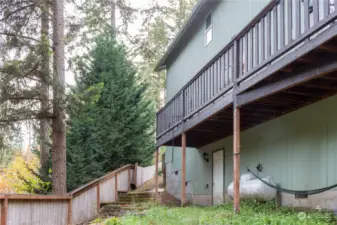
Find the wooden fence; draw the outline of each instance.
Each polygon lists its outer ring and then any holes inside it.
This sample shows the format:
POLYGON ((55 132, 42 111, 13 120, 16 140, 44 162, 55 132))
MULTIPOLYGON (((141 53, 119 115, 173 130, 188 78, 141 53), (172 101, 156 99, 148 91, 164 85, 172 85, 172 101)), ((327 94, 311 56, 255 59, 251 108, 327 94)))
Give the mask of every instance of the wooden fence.
POLYGON ((137 179, 134 165, 126 165, 106 175, 76 189, 71 192, 66 196, 31 195, 0 195, 1 210, 0 211, 1 225, 73 225, 82 223, 88 221, 97 217, 101 204, 108 203, 112 203, 116 201, 118 197, 118 192, 125 192, 129 191, 130 185, 135 184, 137 179))
MULTIPOLYGON (((136 178, 136 186, 140 186, 142 185, 149 180, 155 177, 155 171, 156 173, 155 165, 150 165, 152 166, 144 167, 137 166, 136 172, 135 173, 137 174, 135 180, 136 178)), ((162 164, 162 162, 159 162, 158 167, 161 168, 162 164)))

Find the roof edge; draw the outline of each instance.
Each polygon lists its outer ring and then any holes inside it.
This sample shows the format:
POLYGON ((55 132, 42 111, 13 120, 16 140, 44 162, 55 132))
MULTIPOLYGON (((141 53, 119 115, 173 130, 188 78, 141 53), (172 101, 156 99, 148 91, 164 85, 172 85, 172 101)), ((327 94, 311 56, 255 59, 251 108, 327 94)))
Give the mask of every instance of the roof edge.
POLYGON ((161 58, 156 65, 154 69, 155 72, 158 72, 164 69, 166 69, 166 65, 164 64, 166 61, 168 57, 172 52, 177 43, 178 43, 185 32, 187 28, 189 28, 193 22, 197 14, 208 0, 200 0, 194 7, 189 17, 177 34, 171 43, 168 47, 165 53, 161 58))

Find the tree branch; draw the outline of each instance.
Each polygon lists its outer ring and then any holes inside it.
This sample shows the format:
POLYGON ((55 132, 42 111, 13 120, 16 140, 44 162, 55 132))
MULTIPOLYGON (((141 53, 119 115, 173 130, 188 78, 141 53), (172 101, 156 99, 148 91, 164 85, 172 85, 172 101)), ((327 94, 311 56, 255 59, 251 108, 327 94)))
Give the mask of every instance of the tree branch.
POLYGON ((41 43, 41 41, 37 39, 30 37, 18 34, 7 32, 0 32, 0 35, 9 36, 20 38, 34 41, 40 43, 41 43))
POLYGON ((35 6, 35 3, 32 4, 28 5, 27 5, 17 9, 12 12, 8 13, 5 17, 0 19, 0 22, 5 20, 12 16, 13 15, 21 11, 31 7, 35 6))

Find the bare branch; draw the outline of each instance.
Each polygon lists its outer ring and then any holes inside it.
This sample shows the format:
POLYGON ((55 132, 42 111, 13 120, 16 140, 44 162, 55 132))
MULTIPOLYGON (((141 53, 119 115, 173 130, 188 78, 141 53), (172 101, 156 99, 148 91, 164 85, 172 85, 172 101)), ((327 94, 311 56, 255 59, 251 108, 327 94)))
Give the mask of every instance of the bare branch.
POLYGON ((0 19, 0 22, 6 20, 12 16, 13 15, 28 8, 34 7, 35 5, 35 3, 32 4, 28 5, 27 5, 17 9, 12 12, 9 13, 4 17, 0 19))
POLYGON ((20 38, 34 41, 35 42, 36 42, 40 43, 41 41, 37 39, 30 37, 18 34, 7 32, 0 32, 0 35, 9 36, 20 38))

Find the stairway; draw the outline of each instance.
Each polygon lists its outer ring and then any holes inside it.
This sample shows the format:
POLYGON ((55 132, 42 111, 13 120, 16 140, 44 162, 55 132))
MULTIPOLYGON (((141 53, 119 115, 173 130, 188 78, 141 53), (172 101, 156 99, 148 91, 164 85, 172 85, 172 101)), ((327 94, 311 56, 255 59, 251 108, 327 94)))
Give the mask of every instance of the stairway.
POLYGON ((128 192, 130 193, 123 194, 119 194, 119 196, 118 201, 110 204, 103 205, 100 210, 99 215, 100 218, 115 217, 121 216, 128 213, 136 214, 140 214, 144 211, 149 208, 149 203, 153 202, 153 197, 151 192, 128 192))

